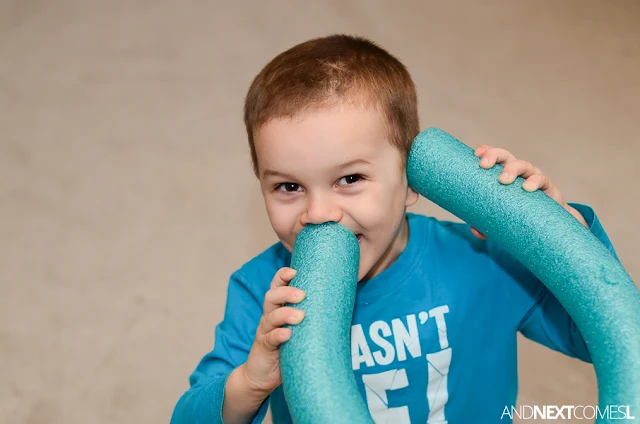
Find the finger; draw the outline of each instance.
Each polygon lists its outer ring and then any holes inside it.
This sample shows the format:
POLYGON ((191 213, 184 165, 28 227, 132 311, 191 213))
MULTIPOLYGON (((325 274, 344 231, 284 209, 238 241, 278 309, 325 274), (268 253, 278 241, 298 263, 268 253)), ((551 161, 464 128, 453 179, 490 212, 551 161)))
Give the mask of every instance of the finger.
POLYGON ((297 272, 295 269, 287 267, 282 267, 277 271, 272 280, 270 289, 272 289, 283 286, 288 285, 289 283, 294 277, 297 272))
POLYGON ((263 333, 267 333, 286 324, 295 325, 299 324, 304 319, 305 313, 304 311, 291 307, 282 307, 273 311, 269 314, 265 315, 265 319, 261 321, 261 330, 263 333))
POLYGON ((480 166, 484 168, 489 168, 493 167, 496 163, 505 164, 517 159, 511 153, 505 149, 497 148, 490 148, 485 151, 480 162, 480 166))
POLYGON ((476 227, 470 227, 471 229, 472 234, 478 238, 482 239, 483 240, 487 239, 487 236, 486 236, 475 228, 476 227))
POLYGON ((558 203, 564 207, 566 203, 563 195, 561 191, 553 184, 549 178, 543 175, 533 175, 524 182, 522 186, 526 191, 532 192, 538 190, 542 191, 558 203))
POLYGON ((533 191, 538 190, 547 191, 555 187, 551 182, 549 178, 541 174, 536 174, 538 175, 533 175, 526 179, 526 180, 523 184, 523 188, 528 191, 533 191))
POLYGON ((305 297, 305 292, 297 288, 286 286, 284 287, 279 287, 269 290, 265 295, 263 314, 267 315, 276 309, 287 303, 295 304, 301 302, 305 297))
POLYGON ((477 147, 474 153, 477 156, 482 156, 486 150, 492 148, 492 146, 485 144, 484 144, 477 147))
POLYGON ((261 338, 260 346, 267 352, 272 352, 278 350, 281 344, 289 340, 292 333, 291 329, 287 328, 277 328, 268 333, 264 334, 261 338))
POLYGON ((533 175, 542 174, 540 170, 529 162, 522 160, 515 160, 505 165, 503 171, 499 177, 499 181, 504 184, 511 184, 519 175, 526 179, 533 175))
POLYGON ((541 190, 546 194, 564 207, 564 196, 557 187, 551 182, 549 178, 543 175, 534 175, 529 178, 524 182, 522 187, 527 191, 533 192, 531 191, 541 190))

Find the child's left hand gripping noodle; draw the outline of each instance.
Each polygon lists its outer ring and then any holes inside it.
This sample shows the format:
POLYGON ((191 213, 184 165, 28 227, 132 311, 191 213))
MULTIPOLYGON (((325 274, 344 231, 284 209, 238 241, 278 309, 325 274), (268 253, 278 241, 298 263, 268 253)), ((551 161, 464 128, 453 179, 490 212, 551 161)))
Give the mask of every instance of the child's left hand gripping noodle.
MULTIPOLYGON (((567 203, 563 194, 560 190, 540 169, 529 162, 523 160, 519 160, 511 153, 505 149, 494 147, 484 144, 477 147, 475 151, 475 155, 480 157, 480 167, 489 169, 496 165, 496 163, 501 164, 504 168, 498 179, 500 183, 507 185, 513 183, 519 177, 523 178, 522 188, 527 191, 532 192, 538 190, 542 191, 562 206, 582 224, 587 228, 589 227, 585 219, 577 210, 567 203)), ((487 237, 472 225, 471 231, 475 236, 481 239, 486 239, 487 237)))

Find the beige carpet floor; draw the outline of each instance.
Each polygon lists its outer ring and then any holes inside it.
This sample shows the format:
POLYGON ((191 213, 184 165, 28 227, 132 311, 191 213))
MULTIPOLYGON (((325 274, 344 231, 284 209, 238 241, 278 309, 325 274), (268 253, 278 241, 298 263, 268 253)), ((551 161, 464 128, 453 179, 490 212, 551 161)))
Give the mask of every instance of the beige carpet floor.
MULTIPOLYGON (((111 1, 0 0, 0 422, 11 424, 166 423, 199 358, 212 347, 214 326, 222 318, 228 274, 275 241, 250 164, 241 113, 243 98, 253 76, 272 56, 307 38, 339 32, 368 36, 406 62, 418 85, 422 127, 439 126, 471 145, 486 143, 507 148, 543 169, 571 200, 594 206, 632 277, 640 282, 638 193, 640 145, 640 1, 527 0, 511 1, 272 1, 268 2, 115 0, 111 1)), ((522 404, 596 403, 596 389, 593 368, 522 339, 520 360, 522 404)), ((455 219, 423 198, 411 211, 455 219)))

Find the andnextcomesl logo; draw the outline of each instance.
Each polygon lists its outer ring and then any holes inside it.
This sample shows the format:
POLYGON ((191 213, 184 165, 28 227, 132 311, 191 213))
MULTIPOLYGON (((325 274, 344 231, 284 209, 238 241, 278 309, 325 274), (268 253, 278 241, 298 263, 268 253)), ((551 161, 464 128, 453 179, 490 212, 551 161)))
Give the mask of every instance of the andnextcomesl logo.
POLYGON ((594 420, 595 419, 620 420, 631 420, 636 419, 635 415, 635 411, 631 411, 630 405, 607 405, 603 407, 587 405, 543 405, 539 406, 523 405, 517 406, 505 406, 500 419, 512 419, 517 418, 521 420, 534 419, 559 420, 576 419, 594 420))

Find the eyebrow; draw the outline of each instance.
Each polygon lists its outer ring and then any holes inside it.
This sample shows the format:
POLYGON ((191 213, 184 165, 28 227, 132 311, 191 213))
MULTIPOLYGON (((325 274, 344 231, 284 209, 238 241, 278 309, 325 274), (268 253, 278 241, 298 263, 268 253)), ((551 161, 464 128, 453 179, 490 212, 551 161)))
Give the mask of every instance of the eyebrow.
MULTIPOLYGON (((335 172, 341 171, 356 165, 363 164, 369 165, 372 163, 362 159, 356 159, 340 165, 338 165, 333 168, 335 172)), ((269 169, 265 169, 263 173, 263 179, 271 176, 292 179, 296 179, 291 176, 287 174, 274 171, 269 169)))
POLYGON ((363 159, 357 159, 340 165, 338 165, 333 169, 336 171, 340 171, 351 167, 355 165, 362 164, 370 165, 371 163, 363 159))

